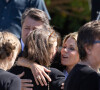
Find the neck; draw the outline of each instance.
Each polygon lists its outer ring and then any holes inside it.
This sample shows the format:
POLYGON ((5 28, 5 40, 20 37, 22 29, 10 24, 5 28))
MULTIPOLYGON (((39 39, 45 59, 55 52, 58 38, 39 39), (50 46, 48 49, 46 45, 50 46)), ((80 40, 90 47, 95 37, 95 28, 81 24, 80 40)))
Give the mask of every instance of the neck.
POLYGON ((69 73, 75 65, 73 66, 68 66, 66 67, 66 71, 69 73))
POLYGON ((7 69, 7 67, 6 63, 2 62, 0 62, 0 68, 6 71, 7 69))
POLYGON ((99 70, 98 66, 94 63, 88 60, 84 60, 86 61, 81 61, 80 64, 83 64, 88 66, 95 70, 97 72, 99 72, 99 70))

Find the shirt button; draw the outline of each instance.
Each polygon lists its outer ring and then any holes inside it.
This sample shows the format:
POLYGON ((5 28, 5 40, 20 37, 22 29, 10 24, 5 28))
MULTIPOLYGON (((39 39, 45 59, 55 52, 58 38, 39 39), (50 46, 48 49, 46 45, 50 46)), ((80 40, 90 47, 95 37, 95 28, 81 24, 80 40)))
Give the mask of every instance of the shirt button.
POLYGON ((7 9, 6 5, 4 8, 7 9))
POLYGON ((4 18, 6 17, 2 17, 2 20, 6 19, 4 18))

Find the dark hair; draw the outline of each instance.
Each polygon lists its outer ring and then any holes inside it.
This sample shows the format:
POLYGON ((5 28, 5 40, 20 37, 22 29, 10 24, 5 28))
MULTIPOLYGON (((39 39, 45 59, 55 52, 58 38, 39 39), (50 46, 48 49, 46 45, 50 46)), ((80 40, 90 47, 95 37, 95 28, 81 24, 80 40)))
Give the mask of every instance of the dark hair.
POLYGON ((88 46, 92 46, 93 45, 95 40, 98 39, 100 39, 100 21, 94 20, 96 21, 93 21, 89 22, 84 25, 79 29, 77 43, 80 57, 81 60, 83 60, 87 58, 87 54, 85 48, 86 44, 88 46))

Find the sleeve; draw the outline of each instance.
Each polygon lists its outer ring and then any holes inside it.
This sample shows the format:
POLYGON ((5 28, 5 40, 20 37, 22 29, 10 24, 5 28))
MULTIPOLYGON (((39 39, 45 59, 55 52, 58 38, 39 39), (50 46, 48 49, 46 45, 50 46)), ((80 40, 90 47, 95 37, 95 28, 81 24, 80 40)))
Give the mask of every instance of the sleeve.
POLYGON ((51 83, 51 90, 60 90, 61 88, 61 84, 64 83, 65 79, 65 77, 63 73, 57 69, 53 68, 51 68, 51 71, 50 76, 52 80, 51 83))
POLYGON ((30 5, 30 7, 33 7, 44 11, 47 15, 49 19, 50 20, 51 20, 50 16, 46 7, 44 0, 31 0, 30 5))
POLYGON ((19 77, 15 76, 11 78, 11 82, 8 88, 8 90, 21 90, 21 82, 19 77))

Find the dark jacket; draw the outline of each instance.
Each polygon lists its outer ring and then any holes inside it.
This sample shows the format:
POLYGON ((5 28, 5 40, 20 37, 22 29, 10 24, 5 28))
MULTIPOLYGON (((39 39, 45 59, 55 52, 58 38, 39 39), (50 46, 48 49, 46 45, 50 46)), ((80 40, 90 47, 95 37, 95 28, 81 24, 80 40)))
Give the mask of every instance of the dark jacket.
MULTIPOLYGON (((60 90, 61 86, 61 85, 65 80, 65 78, 64 74, 60 71, 54 68, 50 68, 51 72, 50 71, 49 75, 52 80, 49 84, 50 90, 60 90)), ((31 79, 33 84, 34 84, 33 90, 48 90, 48 86, 43 86, 39 85, 37 86, 35 82, 34 78, 30 69, 24 67, 18 66, 13 67, 10 71, 11 72, 18 75, 19 74, 21 74, 24 70, 25 74, 22 78, 23 79, 31 79)), ((47 80, 47 82, 48 82, 48 81, 47 80)))
POLYGON ((31 7, 39 9, 45 11, 48 16, 49 20, 50 18, 50 17, 48 13, 47 8, 46 8, 44 0, 9 0, 8 4, 6 1, 7 0, 0 0, 0 31, 2 31, 6 30, 14 34, 19 38, 20 38, 21 32, 21 18, 22 14, 25 10, 27 8, 31 8, 31 7))
POLYGON ((100 78, 99 74, 94 71, 93 69, 88 66, 79 64, 77 64, 72 70, 69 74, 65 82, 64 90, 99 90, 99 78, 100 78))
POLYGON ((13 74, 8 72, 1 69, 0 70, 0 90, 21 90, 21 83, 20 78, 13 74))

